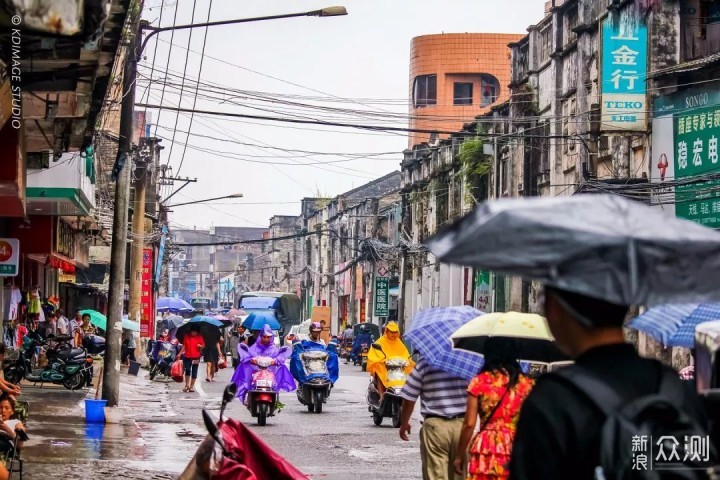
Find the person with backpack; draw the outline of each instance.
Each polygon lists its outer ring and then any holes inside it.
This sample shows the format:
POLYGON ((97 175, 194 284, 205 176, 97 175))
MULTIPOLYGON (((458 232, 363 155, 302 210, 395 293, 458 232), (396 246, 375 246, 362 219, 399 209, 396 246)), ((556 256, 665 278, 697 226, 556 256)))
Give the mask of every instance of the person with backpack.
POLYGON ((699 457, 689 449, 684 449, 688 439, 693 438, 708 442, 706 419, 700 400, 687 383, 679 380, 677 372, 655 360, 641 358, 632 345, 625 343, 622 326, 629 307, 546 286, 544 304, 547 322, 559 348, 575 359, 575 363, 540 378, 523 404, 517 428, 510 465, 510 480, 564 480, 707 479, 707 473, 699 467, 707 467, 716 459, 712 444, 699 457), (657 468, 669 457, 678 461, 680 469, 664 470, 657 468))

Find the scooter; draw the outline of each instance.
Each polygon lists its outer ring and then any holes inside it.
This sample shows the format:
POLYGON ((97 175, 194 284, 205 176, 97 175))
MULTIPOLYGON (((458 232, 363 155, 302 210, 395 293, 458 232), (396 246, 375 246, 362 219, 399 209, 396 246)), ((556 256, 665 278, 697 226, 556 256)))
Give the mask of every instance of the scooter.
MULTIPOLYGON (((402 399, 399 394, 407 379, 407 375, 404 370, 409 364, 408 360, 403 358, 386 358, 385 363, 387 371, 387 376, 384 382, 386 386, 385 392, 381 398, 373 379, 371 378, 368 388, 366 399, 368 406, 368 411, 372 413, 373 421, 376 426, 380 426, 384 418, 388 417, 392 418, 392 425, 396 428, 400 428, 401 418, 401 411, 402 399)), ((384 354, 380 345, 372 343, 371 348, 379 350, 384 354)))
POLYGON ((368 348, 367 344, 361 344, 361 369, 363 372, 367 370, 367 365, 369 348, 368 348))
POLYGON ((208 480, 212 478, 232 478, 236 479, 265 478, 292 480, 307 480, 307 476, 300 471, 270 448, 256 435, 242 423, 232 419, 223 419, 225 408, 237 395, 237 386, 233 382, 224 389, 219 418, 217 424, 206 410, 201 411, 205 426, 209 433, 200 445, 196 453, 178 480, 208 480))
POLYGON ((176 346, 169 342, 162 342, 158 341, 154 343, 151 355, 149 355, 151 366, 149 374, 149 379, 154 380, 157 375, 161 374, 169 378, 172 365, 176 358, 176 346))
POLYGON ((290 367, 291 372, 298 383, 297 396, 301 404, 305 405, 310 413, 322 413, 323 406, 330 394, 332 388, 339 376, 339 367, 335 343, 331 343, 326 347, 310 341, 305 340, 294 344, 290 367))
POLYGON ((60 337, 55 339, 59 344, 53 348, 48 348, 46 352, 48 363, 45 368, 33 369, 31 361, 37 346, 48 346, 48 343, 36 338, 26 336, 23 340, 23 345, 20 351, 18 360, 6 366, 4 370, 5 379, 14 384, 18 384, 24 379, 32 383, 50 383, 62 385, 67 389, 72 390, 80 389, 91 380, 90 371, 93 361, 84 348, 73 348, 68 344, 61 341, 60 337))
POLYGON ((275 359, 268 357, 256 357, 253 362, 259 369, 252 374, 251 387, 247 394, 247 407, 253 417, 257 417, 257 424, 260 426, 265 426, 267 422, 267 417, 274 416, 276 410, 279 395, 274 372, 268 368, 276 363, 275 359))

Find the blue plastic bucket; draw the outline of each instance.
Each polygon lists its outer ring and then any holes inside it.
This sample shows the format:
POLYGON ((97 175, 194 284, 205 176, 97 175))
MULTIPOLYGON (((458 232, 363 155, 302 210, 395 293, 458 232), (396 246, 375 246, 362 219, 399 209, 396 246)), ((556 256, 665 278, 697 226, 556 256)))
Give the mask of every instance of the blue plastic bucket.
POLYGON ((105 419, 104 408, 106 406, 107 400, 92 400, 86 399, 85 401, 86 423, 105 423, 105 419))

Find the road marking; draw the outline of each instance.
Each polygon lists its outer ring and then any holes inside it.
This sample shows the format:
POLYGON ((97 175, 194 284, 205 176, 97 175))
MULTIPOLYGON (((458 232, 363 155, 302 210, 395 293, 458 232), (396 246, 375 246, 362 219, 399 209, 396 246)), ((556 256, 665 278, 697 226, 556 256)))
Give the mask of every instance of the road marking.
POLYGON ((194 387, 197 393, 199 393, 200 397, 206 398, 208 396, 206 392, 205 393, 202 387, 202 383, 198 382, 199 383, 196 383, 194 387))

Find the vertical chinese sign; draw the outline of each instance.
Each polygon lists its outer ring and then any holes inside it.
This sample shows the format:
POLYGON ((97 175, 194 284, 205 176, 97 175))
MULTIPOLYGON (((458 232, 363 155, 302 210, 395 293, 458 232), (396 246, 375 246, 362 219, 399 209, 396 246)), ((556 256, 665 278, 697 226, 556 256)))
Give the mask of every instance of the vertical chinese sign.
POLYGON ((644 131, 646 120, 647 33, 647 27, 625 11, 617 15, 611 15, 603 21, 602 32, 602 83, 601 88, 602 96, 601 131, 644 131))
POLYGON ((387 317, 389 314, 389 279, 386 277, 376 277, 375 281, 374 296, 374 316, 381 317, 387 317))
POLYGON ((143 248, 142 280, 141 299, 141 310, 140 337, 152 337, 152 327, 154 318, 153 305, 152 271, 153 263, 153 248, 143 248))
POLYGON ((490 312, 490 296, 491 292, 490 283, 490 272, 488 271, 479 270, 476 274, 476 308, 481 311, 486 312, 490 312))
MULTIPOLYGON (((720 107, 690 109, 674 115, 674 172, 676 181, 717 172, 719 167, 718 142, 720 135, 720 107)), ((676 215, 713 228, 720 228, 720 199, 718 189, 720 180, 714 179, 709 181, 675 185, 675 203, 676 215)))

